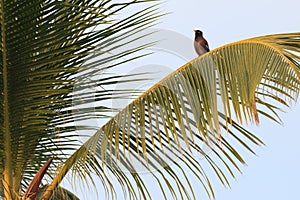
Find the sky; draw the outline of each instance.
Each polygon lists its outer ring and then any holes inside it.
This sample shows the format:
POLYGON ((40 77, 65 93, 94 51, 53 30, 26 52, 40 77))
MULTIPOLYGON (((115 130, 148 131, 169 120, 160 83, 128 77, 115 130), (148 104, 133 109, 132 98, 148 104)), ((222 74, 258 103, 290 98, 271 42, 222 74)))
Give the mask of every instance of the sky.
MULTIPOLYGON (((300 14, 299 10, 300 4, 299 0, 272 1, 268 0, 236 1, 230 0, 225 1, 217 0, 211 0, 207 1, 199 0, 189 0, 183 1, 167 0, 162 6, 162 12, 171 12, 168 15, 160 19, 160 23, 153 28, 160 31, 154 38, 162 40, 160 44, 152 49, 155 53, 155 55, 134 63, 132 68, 128 67, 126 73, 129 73, 134 70, 140 70, 145 69, 145 66, 152 66, 149 70, 154 72, 158 72, 154 80, 146 82, 137 86, 137 89, 145 88, 158 81, 166 75, 197 56, 193 48, 194 29, 201 29, 209 43, 210 50, 232 42, 257 36, 279 33, 300 32, 300 14)), ((231 180, 231 189, 225 188, 219 183, 214 185, 217 200, 263 200, 268 199, 279 200, 283 199, 296 200, 300 200, 300 186, 299 182, 300 178, 300 135, 299 126, 300 106, 299 103, 294 105, 289 109, 285 109, 286 113, 280 113, 281 118, 285 124, 281 125, 262 118, 259 127, 252 126, 248 128, 265 142, 266 146, 255 148, 257 156, 247 154, 243 154, 247 163, 247 166, 242 167, 243 174, 237 174, 236 180, 231 180)), ((129 102, 112 102, 120 107, 129 102)), ((199 199, 204 200, 208 200, 208 197, 199 195, 199 199)), ((86 195, 80 195, 79 196, 86 197, 86 195)), ((159 195, 158 197, 153 199, 160 199, 159 195)), ((191 184, 200 184, 194 182, 191 184)))
MULTIPOLYGON (((255 0, 249 1, 227 0, 228 1, 216 0, 202 1, 196 0, 180 1, 168 0, 164 5, 164 10, 172 13, 161 20, 163 22, 157 26, 163 29, 168 29, 186 36, 193 40, 193 29, 198 28, 202 30, 209 43, 211 49, 236 41, 257 36, 280 33, 296 32, 300 32, 300 1, 296 0, 277 1, 267 0, 255 0)), ((250 129, 260 137, 267 146, 256 148, 257 156, 253 156, 244 154, 248 166, 242 168, 243 174, 237 175, 236 180, 231 181, 231 189, 225 188, 219 184, 215 184, 216 200, 264 200, 268 199, 279 200, 283 199, 296 200, 300 199, 300 144, 299 146, 300 136, 299 124, 300 120, 300 108, 299 103, 292 106, 291 109, 285 109, 286 113, 281 113, 281 118, 285 124, 279 125, 267 120, 262 119, 259 127, 250 127, 250 129)))

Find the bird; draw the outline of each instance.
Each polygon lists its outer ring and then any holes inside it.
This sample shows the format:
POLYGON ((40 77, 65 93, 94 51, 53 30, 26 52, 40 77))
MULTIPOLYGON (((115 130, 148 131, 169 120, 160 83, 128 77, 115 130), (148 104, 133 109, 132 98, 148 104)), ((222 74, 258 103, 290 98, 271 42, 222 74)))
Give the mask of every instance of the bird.
POLYGON ((199 56, 200 56, 208 52, 209 52, 209 46, 207 41, 203 36, 203 32, 199 30, 194 30, 195 34, 194 46, 195 50, 199 56))

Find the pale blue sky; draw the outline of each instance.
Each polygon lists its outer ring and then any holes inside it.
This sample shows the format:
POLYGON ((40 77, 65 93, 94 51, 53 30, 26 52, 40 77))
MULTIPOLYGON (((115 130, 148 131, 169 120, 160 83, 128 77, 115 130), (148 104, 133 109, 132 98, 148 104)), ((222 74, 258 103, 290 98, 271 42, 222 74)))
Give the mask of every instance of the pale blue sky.
MULTIPOLYGON (((158 27, 178 32, 188 37, 193 38, 192 29, 197 28, 202 29, 212 49, 231 42, 251 37, 276 33, 296 32, 300 32, 300 1, 296 0, 277 1, 267 0, 237 1, 239 0, 210 0, 204 1, 194 0, 178 1, 170 0, 165 3, 164 9, 173 13, 162 19, 162 23, 158 25, 158 27)), ((248 166, 243 168, 243 174, 237 176, 237 180, 231 181, 232 189, 226 189, 219 184, 215 184, 216 200, 264 200, 268 199, 279 200, 285 199, 294 200, 300 200, 300 186, 299 182, 300 178, 300 132, 299 128, 300 116, 300 107, 298 103, 291 108, 293 109, 281 114, 284 125, 278 125, 268 120, 262 120, 259 128, 251 128, 259 137, 263 139, 267 146, 261 148, 257 148, 258 157, 245 155, 248 166)))
MULTIPOLYGON (((163 73, 157 76, 157 80, 161 79, 163 74, 173 70, 179 67, 191 58, 196 57, 193 48, 192 40, 194 36, 193 30, 196 28, 203 30, 204 34, 208 41, 211 49, 218 47, 225 44, 239 40, 262 35, 277 33, 296 32, 300 31, 300 0, 287 0, 283 1, 261 0, 243 1, 233 0, 221 1, 209 0, 205 1, 193 0, 178 1, 172 0, 167 0, 162 7, 163 12, 170 12, 172 13, 162 18, 160 23, 154 28, 161 29, 164 34, 168 30, 177 37, 179 34, 180 41, 174 41, 174 45, 168 44, 170 49, 154 48, 157 54, 142 61, 138 61, 134 63, 135 68, 141 66, 148 64, 155 65, 162 65, 163 73), (176 47, 178 42, 188 41, 180 47, 177 53, 176 47), (185 55, 179 50, 183 48, 189 48, 184 51, 185 55)), ((279 125, 267 120, 261 119, 261 123, 259 127, 250 127, 250 129, 260 137, 268 146, 255 148, 258 156, 243 154, 247 162, 248 166, 242 167, 243 174, 238 174, 236 180, 231 180, 232 189, 227 189, 217 182, 213 183, 217 200, 264 200, 268 199, 279 200, 285 199, 294 200, 300 200, 300 186, 299 182, 300 178, 300 132, 299 127, 300 105, 293 105, 292 110, 286 109, 287 113, 280 114, 285 125, 279 125)), ((197 192, 200 200, 206 200, 209 198, 199 193, 205 192, 200 188, 197 192)), ((93 199, 87 194, 80 194, 79 196, 93 199)), ((193 182, 196 188, 201 185, 197 182, 193 182)), ((158 193, 157 200, 161 198, 158 193)), ((158 38, 163 40, 166 38, 158 38)))

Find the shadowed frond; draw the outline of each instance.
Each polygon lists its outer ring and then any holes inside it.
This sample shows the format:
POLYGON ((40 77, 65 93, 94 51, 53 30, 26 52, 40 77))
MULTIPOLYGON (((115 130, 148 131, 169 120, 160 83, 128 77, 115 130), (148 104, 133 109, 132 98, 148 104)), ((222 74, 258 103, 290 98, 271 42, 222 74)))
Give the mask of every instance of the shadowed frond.
MULTIPOLYGON (((77 81, 85 78, 96 71, 103 72, 107 68, 119 65, 142 56, 133 54, 151 44, 144 44, 126 49, 128 41, 124 39, 154 24, 155 20, 160 16, 157 12, 157 6, 145 3, 152 0, 130 0, 119 3, 109 0, 102 1, 96 0, 71 0, 67 1, 47 0, 15 0, 13 1, 1 1, 0 6, 0 128, 0 158, 1 188, 6 199, 15 199, 22 193, 44 162, 53 157, 53 165, 50 166, 49 171, 54 173, 60 162, 65 160, 72 151, 76 150, 79 144, 78 135, 75 131, 77 127, 71 123, 75 120, 80 121, 93 112, 87 109, 73 114, 73 100, 78 99, 79 104, 86 104, 86 98, 84 90, 87 85, 78 88, 75 96, 74 87, 77 81), (84 62, 96 54, 102 55, 103 59, 89 65, 84 62), (125 48, 116 53, 112 52, 121 46, 125 48), (128 9, 129 6, 137 6, 135 10, 128 9), (124 11, 122 18, 117 15, 124 11)), ((114 93, 110 91, 102 91, 97 94, 97 100, 121 97, 126 91, 114 93)), ((106 112, 111 109, 103 106, 96 109, 100 112, 106 112)), ((85 125, 85 129, 92 129, 92 125, 85 125)), ((101 83, 101 79, 96 81, 101 83)))
POLYGON ((145 185, 140 173, 141 171, 151 173, 161 189, 164 197, 167 190, 174 198, 185 199, 195 199, 194 193, 195 187, 191 185, 186 174, 190 173, 200 181, 209 197, 213 198, 214 194, 208 173, 214 173, 223 185, 229 186, 229 177, 235 177, 235 172, 240 171, 239 164, 245 164, 244 157, 236 150, 241 147, 254 154, 253 146, 264 144, 261 140, 241 126, 241 123, 259 123, 259 117, 263 116, 279 123, 278 111, 281 107, 290 105, 290 101, 297 101, 300 85, 300 53, 300 33, 293 33, 258 37, 233 43, 216 49, 188 63, 171 74, 148 90, 122 110, 106 124, 77 151, 68 159, 55 178, 49 189, 50 193, 71 168, 84 177, 93 177, 89 170, 94 171, 99 176, 106 191, 113 190, 113 186, 107 176, 108 172, 116 177, 124 191, 124 195, 134 199, 141 195, 142 199, 151 199, 151 195, 145 185), (82 170, 82 166, 86 166, 87 170, 82 170))

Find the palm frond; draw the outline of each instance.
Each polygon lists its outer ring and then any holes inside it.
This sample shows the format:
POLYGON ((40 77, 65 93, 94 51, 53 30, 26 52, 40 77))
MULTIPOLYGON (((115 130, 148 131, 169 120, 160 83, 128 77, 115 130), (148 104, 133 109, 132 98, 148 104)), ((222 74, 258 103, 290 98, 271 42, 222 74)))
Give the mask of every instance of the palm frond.
POLYGON ((156 180, 164 195, 168 190, 175 198, 188 199, 195 199, 192 187, 186 173, 190 173, 200 181, 209 197, 214 198, 213 187, 207 169, 207 165, 225 187, 230 185, 230 177, 235 177, 235 173, 240 171, 240 165, 245 163, 243 156, 238 152, 241 147, 254 154, 253 146, 262 145, 262 141, 256 136, 242 127, 242 123, 259 123, 259 117, 262 116, 279 123, 278 112, 281 107, 289 106, 291 101, 296 101, 299 93, 300 79, 299 71, 300 67, 300 33, 285 34, 265 36, 236 42, 216 49, 188 63, 168 76, 148 90, 122 110, 106 124, 77 151, 66 162, 55 178, 48 190, 52 191, 71 168, 84 177, 93 177, 90 170, 95 171, 102 181, 103 186, 108 193, 113 187, 106 173, 113 174, 124 190, 124 195, 134 199, 140 195, 144 199, 151 199, 151 195, 145 185, 137 166, 143 166, 143 170, 151 173, 156 180), (205 162, 199 162, 199 154, 205 162), (127 176, 126 172, 131 173, 131 178, 127 176), (208 146, 209 151, 205 150, 204 145, 208 146), (82 166, 86 166, 87 170, 82 170, 82 166))
MULTIPOLYGON (((14 199, 14 193, 24 190, 36 172, 50 157, 54 158, 50 171, 54 172, 59 163, 65 160, 68 154, 77 149, 78 139, 75 126, 70 123, 62 126, 64 119, 68 119, 64 123, 83 119, 82 112, 77 115, 72 115, 73 99, 78 98, 89 98, 84 95, 84 87, 78 89, 78 93, 74 96, 74 86, 77 80, 85 78, 87 72, 91 73, 95 70, 102 71, 107 67, 115 66, 139 57, 133 54, 141 49, 146 48, 150 44, 144 44, 111 54, 110 52, 121 45, 125 47, 129 42, 123 42, 123 38, 129 35, 133 35, 147 27, 152 25, 159 16, 156 6, 150 6, 130 12, 122 19, 117 18, 118 14, 130 6, 152 1, 151 0, 143 1, 136 0, 119 3, 109 0, 104 1, 92 0, 72 0, 68 1, 44 0, 31 0, 25 1, 16 0, 12 1, 1 1, 0 6, 0 32, 1 36, 0 45, 0 87, 1 91, 0 116, 1 121, 0 126, 1 131, 0 138, 0 171, 4 196, 9 199, 14 199), (98 65, 104 62, 114 61, 113 65, 108 65, 96 69, 90 65, 86 65, 85 61, 95 54, 100 54, 106 57, 97 63, 92 63, 98 65)), ((97 94, 98 99, 104 98, 117 97, 108 90, 97 94)), ((99 107, 104 113, 110 108, 99 107)), ((85 110, 85 116, 92 112, 85 110)))

